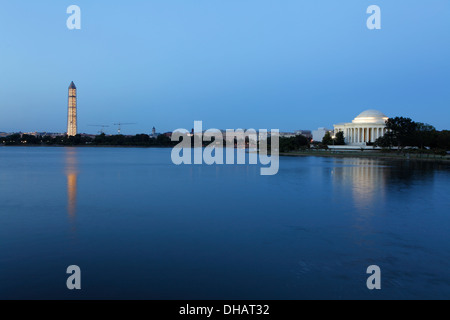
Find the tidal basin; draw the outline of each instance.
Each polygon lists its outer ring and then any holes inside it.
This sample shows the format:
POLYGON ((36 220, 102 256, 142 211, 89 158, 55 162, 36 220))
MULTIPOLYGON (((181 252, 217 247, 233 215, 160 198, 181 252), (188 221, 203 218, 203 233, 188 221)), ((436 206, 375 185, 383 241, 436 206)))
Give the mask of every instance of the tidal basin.
POLYGON ((352 158, 280 157, 279 173, 273 176, 260 176, 260 165, 173 165, 170 156, 171 149, 119 148, 0 147, 0 299, 450 299, 450 165, 427 162, 352 158), (82 290, 72 292, 66 288, 66 268, 70 265, 79 265, 82 273, 82 290), (368 290, 366 268, 378 264, 382 273, 382 290, 368 290))

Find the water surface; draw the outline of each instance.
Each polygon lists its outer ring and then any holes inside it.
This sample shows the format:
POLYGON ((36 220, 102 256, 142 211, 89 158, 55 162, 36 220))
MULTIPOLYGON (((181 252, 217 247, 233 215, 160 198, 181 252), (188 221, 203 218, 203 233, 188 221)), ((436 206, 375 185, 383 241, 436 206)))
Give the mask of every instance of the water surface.
POLYGON ((0 299, 76 299, 80 298, 147 299, 388 299, 450 298, 449 166, 430 163, 389 161, 355 158, 281 157, 279 174, 272 176, 260 176, 259 166, 249 165, 193 166, 175 166, 170 161, 170 149, 0 147, 0 299), (69 291, 66 287, 66 267, 77 264, 82 269, 82 291, 69 291), (366 286, 367 267, 373 264, 380 266, 382 273, 382 291, 369 291, 366 286))

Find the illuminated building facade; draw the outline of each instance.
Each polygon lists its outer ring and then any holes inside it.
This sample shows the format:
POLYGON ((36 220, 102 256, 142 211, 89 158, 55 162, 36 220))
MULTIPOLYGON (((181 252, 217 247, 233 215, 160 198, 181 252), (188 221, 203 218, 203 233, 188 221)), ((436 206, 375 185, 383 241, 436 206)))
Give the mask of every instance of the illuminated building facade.
POLYGON ((381 112, 376 110, 366 110, 360 114, 350 123, 346 123, 334 125, 334 133, 343 132, 344 134, 346 144, 355 145, 364 145, 375 142, 379 138, 383 136, 386 132, 386 122, 389 118, 381 112))

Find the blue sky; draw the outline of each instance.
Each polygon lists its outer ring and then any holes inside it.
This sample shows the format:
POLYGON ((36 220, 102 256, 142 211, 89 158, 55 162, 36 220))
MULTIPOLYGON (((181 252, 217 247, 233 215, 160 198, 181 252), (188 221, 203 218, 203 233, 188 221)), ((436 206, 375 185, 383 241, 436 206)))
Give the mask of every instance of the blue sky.
POLYGON ((277 128, 283 131, 317 128, 351 120, 364 109, 378 109, 390 116, 402 115, 434 125, 439 129, 450 129, 450 0, 411 1, 357 0, 308 0, 228 0, 88 1, 82 0, 60 1, 17 1, 3 1, 0 10, 0 131, 43 131, 66 132, 67 88, 72 80, 77 84, 79 97, 79 131, 93 133, 98 129, 87 125, 108 124, 109 133, 115 132, 113 122, 134 122, 138 124, 122 128, 126 134, 149 132, 154 125, 160 133, 180 128, 192 128, 194 120, 203 120, 204 128, 277 128), (382 30, 366 29, 366 8, 373 3, 381 7, 382 30), (68 30, 66 8, 72 4, 81 6, 82 30, 68 30))

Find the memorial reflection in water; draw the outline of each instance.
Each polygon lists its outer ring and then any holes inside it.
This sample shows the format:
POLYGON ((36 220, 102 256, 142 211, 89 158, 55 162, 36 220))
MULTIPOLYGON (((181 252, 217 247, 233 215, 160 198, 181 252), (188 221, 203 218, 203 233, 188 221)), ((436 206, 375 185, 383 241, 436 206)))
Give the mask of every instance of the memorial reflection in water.
POLYGON ((354 207, 359 210, 365 210, 366 214, 371 214, 366 210, 371 209, 376 209, 378 203, 384 199, 385 195, 388 173, 389 173, 390 167, 384 165, 378 160, 359 158, 345 160, 345 165, 337 166, 334 169, 334 181, 336 187, 345 186, 347 190, 351 190, 354 207))

